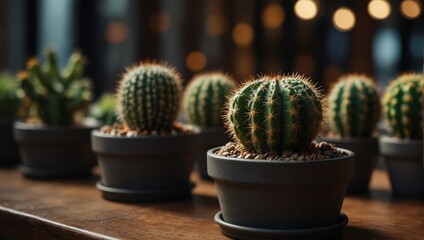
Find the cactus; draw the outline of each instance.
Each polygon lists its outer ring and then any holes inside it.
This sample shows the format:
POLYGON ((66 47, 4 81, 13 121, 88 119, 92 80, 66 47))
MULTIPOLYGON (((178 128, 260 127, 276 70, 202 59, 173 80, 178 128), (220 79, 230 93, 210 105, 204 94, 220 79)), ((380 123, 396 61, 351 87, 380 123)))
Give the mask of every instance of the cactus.
POLYGON ((354 74, 350 74, 341 77, 337 83, 332 88, 328 97, 328 109, 327 116, 331 131, 337 135, 344 137, 370 137, 375 129, 381 114, 381 108, 380 99, 376 84, 368 77, 364 75, 354 74))
POLYGON ((89 117, 90 116, 102 122, 107 125, 112 125, 116 120, 116 112, 115 107, 116 103, 114 94, 109 93, 103 93, 97 101, 91 105, 89 113, 89 117))
POLYGON ((36 107, 36 115, 40 118, 43 123, 51 125, 68 125, 73 123, 74 119, 74 113, 85 108, 88 104, 92 97, 91 88, 91 82, 83 76, 85 61, 81 53, 77 52, 72 54, 66 67, 62 72, 58 69, 56 55, 54 51, 50 49, 46 51, 46 61, 42 66, 36 57, 27 62, 27 70, 18 73, 22 89, 36 107))
POLYGON ((204 126, 223 126, 221 115, 222 110, 229 94, 235 87, 234 80, 223 73, 218 72, 214 73, 207 73, 196 76, 187 87, 183 103, 185 112, 189 120, 192 124, 204 126))
POLYGON ((423 124, 422 105, 424 86, 424 75, 420 74, 408 73, 400 76, 390 84, 384 97, 384 110, 386 119, 395 136, 402 139, 415 139, 422 138, 423 133, 422 128, 423 124))
POLYGON ((6 73, 0 73, 0 118, 13 118, 17 116, 23 94, 19 88, 14 77, 6 73))
POLYGON ((227 125, 235 140, 242 144, 246 150, 259 153, 273 153, 282 154, 284 150, 296 151, 306 149, 319 132, 322 120, 323 110, 320 93, 310 81, 299 75, 282 76, 278 75, 276 76, 265 76, 257 80, 245 83, 231 99, 228 104, 227 125))
POLYGON ((153 63, 142 63, 133 67, 126 72, 119 83, 117 91, 117 108, 118 118, 129 128, 133 130, 168 132, 172 129, 174 122, 177 116, 180 104, 181 92, 181 81, 178 73, 173 69, 165 65, 153 63))

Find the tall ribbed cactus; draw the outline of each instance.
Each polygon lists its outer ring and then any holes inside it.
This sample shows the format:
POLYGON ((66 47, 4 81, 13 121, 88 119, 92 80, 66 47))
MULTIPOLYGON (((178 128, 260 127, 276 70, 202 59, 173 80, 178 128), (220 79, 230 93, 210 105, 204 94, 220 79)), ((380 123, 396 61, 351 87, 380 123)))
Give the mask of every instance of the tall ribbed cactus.
POLYGON ((247 150, 262 153, 270 153, 274 152, 280 154, 285 150, 302 150, 308 147, 310 143, 316 136, 319 132, 322 120, 322 113, 323 109, 320 94, 312 84, 302 76, 297 75, 285 76, 266 76, 254 81, 248 82, 233 96, 229 103, 228 109, 227 124, 230 131, 236 140, 244 146, 247 150))
POLYGON ((201 74, 195 77, 187 87, 183 103, 184 108, 189 120, 192 124, 204 126, 223 126, 221 114, 228 96, 235 87, 234 80, 228 76, 220 72, 216 72, 212 73, 201 74))
POLYGON ((368 76, 357 74, 350 74, 341 77, 331 90, 328 99, 328 110, 327 114, 328 122, 332 131, 336 134, 342 137, 370 137, 372 134, 380 118, 381 108, 380 99, 376 84, 368 76))
POLYGON ((23 93, 18 87, 16 80, 14 77, 6 73, 0 73, 0 118, 13 118, 17 116, 19 107, 23 93))
POLYGON ((117 108, 118 116, 126 126, 133 130, 150 131, 154 130, 167 132, 170 131, 177 116, 180 104, 181 92, 181 81, 178 73, 173 69, 163 65, 152 63, 143 63, 128 70, 123 76, 119 84, 117 91, 117 108))
POLYGON ((46 52, 46 62, 42 65, 35 57, 27 62, 27 70, 17 74, 21 81, 21 86, 27 96, 31 99, 32 103, 36 104, 37 115, 45 124, 62 125, 72 124, 75 112, 84 109, 88 104, 92 97, 91 88, 91 82, 83 76, 85 61, 84 57, 78 52, 71 55, 67 66, 61 73, 58 68, 56 55, 53 50, 49 49, 46 52))
POLYGON ((387 121, 396 137, 403 139, 409 139, 422 138, 423 133, 422 130, 423 124, 422 107, 422 101, 424 89, 424 75, 410 73, 401 75, 388 86, 387 91, 384 97, 385 115, 387 121))

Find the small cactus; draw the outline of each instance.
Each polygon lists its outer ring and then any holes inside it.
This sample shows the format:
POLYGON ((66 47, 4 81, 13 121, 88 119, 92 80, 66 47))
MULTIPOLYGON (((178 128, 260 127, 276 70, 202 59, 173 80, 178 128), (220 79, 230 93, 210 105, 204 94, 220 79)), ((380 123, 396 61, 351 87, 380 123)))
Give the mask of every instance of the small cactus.
POLYGON ((90 116, 98 120, 107 125, 112 125, 116 120, 116 112, 115 107, 116 103, 114 94, 109 93, 103 93, 97 101, 91 105, 89 113, 89 117, 90 116))
POLYGON ((236 140, 244 146, 248 151, 260 153, 276 153, 281 154, 286 150, 294 151, 306 149, 319 132, 322 120, 323 110, 320 93, 310 81, 299 75, 284 76, 278 75, 276 76, 265 76, 257 80, 245 83, 231 99, 228 104, 227 125, 230 132, 236 140))
POLYGON ((19 88, 14 77, 6 73, 0 73, 0 118, 13 118, 17 116, 23 94, 19 88))
POLYGON ((82 55, 78 52, 71 55, 67 66, 62 72, 58 69, 56 55, 53 50, 46 50, 46 62, 42 65, 35 57, 27 62, 27 70, 18 73, 18 77, 21 81, 21 86, 24 91, 36 108, 36 114, 44 124, 59 125, 68 125, 73 123, 74 119, 74 113, 85 108, 88 104, 92 97, 91 88, 91 82, 83 76, 85 61, 82 55))
POLYGON ((117 93, 117 108, 118 118, 129 128, 133 130, 168 132, 172 129, 174 122, 177 116, 180 104, 181 92, 181 81, 179 75, 175 70, 164 65, 153 63, 142 63, 129 69, 123 76, 118 86, 117 93))
POLYGON ((236 86, 233 79, 226 75, 220 72, 212 73, 201 74, 195 77, 187 87, 183 103, 184 109, 190 123, 203 126, 223 126, 223 122, 221 117, 221 113, 229 94, 236 86))
POLYGON ((424 75, 420 74, 408 73, 400 76, 392 82, 390 84, 387 89, 384 99, 384 110, 386 119, 395 136, 402 139, 415 139, 422 138, 423 133, 422 128, 423 127, 422 104, 424 88, 424 75))
POLYGON ((350 74, 341 77, 331 90, 328 97, 328 109, 327 116, 331 131, 337 135, 343 137, 370 137, 375 129, 381 114, 381 108, 380 99, 377 87, 373 80, 364 75, 354 74, 350 74))

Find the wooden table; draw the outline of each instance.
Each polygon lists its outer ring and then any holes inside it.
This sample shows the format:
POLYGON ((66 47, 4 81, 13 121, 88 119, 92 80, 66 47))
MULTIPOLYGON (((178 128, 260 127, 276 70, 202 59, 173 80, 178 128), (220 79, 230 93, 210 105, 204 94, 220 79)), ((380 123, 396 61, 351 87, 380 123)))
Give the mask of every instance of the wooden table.
MULTIPOLYGON (((213 182, 201 181, 195 173, 192 177, 197 184, 193 191, 193 195, 191 199, 184 201, 148 204, 126 204, 107 201, 101 198, 100 192, 93 186, 99 177, 79 180, 44 181, 27 179, 21 176, 20 172, 13 168, 6 169, 2 168, 0 172, 0 238, 13 239, 167 239, 228 239, 220 231, 218 226, 213 219, 214 214, 220 210, 213 182)), ((415 200, 391 200, 389 181, 386 172, 382 170, 375 170, 371 183, 372 189, 370 196, 355 197, 351 196, 346 197, 344 202, 343 211, 349 216, 350 220, 343 233, 342 239, 424 239, 424 202, 415 200)))

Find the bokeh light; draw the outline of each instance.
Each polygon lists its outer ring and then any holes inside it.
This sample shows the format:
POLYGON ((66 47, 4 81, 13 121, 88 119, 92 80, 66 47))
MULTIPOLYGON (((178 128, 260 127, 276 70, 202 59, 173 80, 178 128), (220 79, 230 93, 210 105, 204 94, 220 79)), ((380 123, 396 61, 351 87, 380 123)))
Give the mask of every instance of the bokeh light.
POLYGON ((112 21, 107 25, 106 32, 106 37, 107 41, 111 44, 120 44, 124 42, 128 37, 128 27, 126 23, 122 21, 112 21))
POLYGON ((368 8, 367 6, 368 12, 372 18, 379 20, 381 20, 385 19, 390 15, 391 11, 391 7, 390 3, 386 0, 373 0, 368 3, 368 8))
POLYGON ((207 61, 206 57, 205 56, 202 52, 198 51, 193 51, 189 53, 186 58, 186 68, 193 72, 197 72, 202 70, 205 68, 207 61))
POLYGON ((232 32, 232 36, 235 43, 240 46, 244 47, 248 46, 252 43, 254 34, 253 29, 251 25, 246 23, 238 23, 234 28, 232 32))
POLYGON ((337 9, 333 16, 333 24, 337 30, 342 31, 348 31, 352 29, 355 25, 356 20, 354 14, 352 10, 346 7, 339 7, 341 8, 337 9))
POLYGON ((420 16, 422 10, 421 7, 421 2, 416 0, 404 0, 401 4, 400 11, 401 9, 401 14, 406 18, 410 19, 414 19, 420 16))
POLYGON ((149 20, 149 26, 152 31, 159 33, 166 32, 164 31, 168 30, 171 24, 171 20, 169 14, 165 12, 161 11, 160 11, 150 15, 149 20))
POLYGON ((212 13, 207 17, 206 24, 206 32, 212 36, 221 36, 225 34, 228 28, 228 22, 227 18, 221 13, 217 12, 216 13, 212 13))
POLYGON ((284 10, 280 4, 276 3, 271 3, 266 6, 262 12, 261 17, 261 21, 265 28, 272 29, 280 28, 282 25, 285 19, 285 14, 284 10))
POLYGON ((311 0, 298 0, 295 4, 294 8, 296 16, 304 20, 310 20, 316 17, 318 12, 318 6, 316 2, 311 0))

